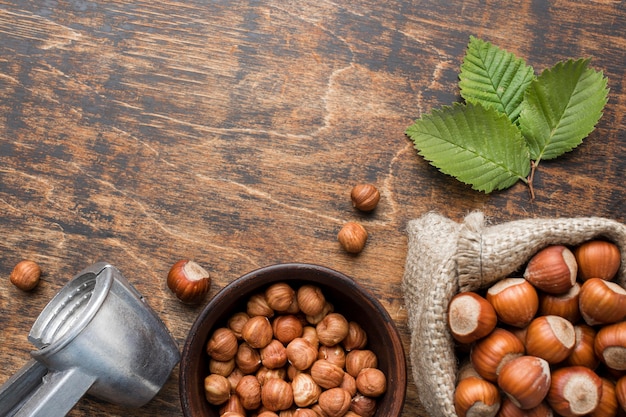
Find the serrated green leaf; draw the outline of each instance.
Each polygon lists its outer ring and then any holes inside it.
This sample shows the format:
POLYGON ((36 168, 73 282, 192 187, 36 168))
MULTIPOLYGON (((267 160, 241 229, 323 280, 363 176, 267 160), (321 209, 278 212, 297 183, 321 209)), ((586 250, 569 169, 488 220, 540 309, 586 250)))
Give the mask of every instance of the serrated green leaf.
POLYGON ((471 36, 459 76, 459 84, 461 96, 468 102, 481 104, 486 107, 492 107, 501 112, 507 114, 510 119, 515 122, 520 114, 524 92, 534 77, 534 71, 532 67, 525 64, 524 60, 518 58, 513 54, 499 48, 490 43, 475 37, 471 36))
POLYGON ((608 99, 607 80, 602 73, 588 68, 589 58, 556 63, 554 67, 546 70, 527 88, 519 121, 521 130, 528 143, 531 157, 537 163, 543 159, 553 159, 577 147, 593 130, 601 117, 603 109, 608 99))
POLYGON ((419 154, 444 173, 450 175, 480 191, 488 193, 510 187, 519 180, 525 181, 530 169, 530 161, 527 146, 519 130, 505 115, 492 108, 487 108, 479 104, 468 103, 467 105, 455 103, 451 107, 447 106, 426 115, 407 128, 406 133, 412 140, 419 154))

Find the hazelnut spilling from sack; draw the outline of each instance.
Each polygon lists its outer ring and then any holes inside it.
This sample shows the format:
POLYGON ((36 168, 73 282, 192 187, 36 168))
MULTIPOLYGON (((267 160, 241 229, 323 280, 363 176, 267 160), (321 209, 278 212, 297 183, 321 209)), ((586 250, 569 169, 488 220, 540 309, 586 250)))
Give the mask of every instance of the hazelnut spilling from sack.
MULTIPOLYGON (((476 212, 468 215, 461 224, 434 213, 429 213, 408 223, 408 251, 403 283, 411 333, 410 361, 415 382, 421 402, 431 417, 461 417, 472 414, 455 402, 455 395, 461 366, 480 342, 490 336, 468 343, 462 343, 452 335, 448 321, 448 312, 451 301, 459 294, 472 292, 486 298, 488 291, 497 283, 514 278, 521 282, 530 279, 522 279, 532 258, 547 247, 558 245, 573 250, 586 242, 596 240, 608 242, 616 249, 616 272, 611 281, 617 297, 626 299, 626 250, 626 226, 613 220, 597 217, 549 219, 527 219, 494 225, 487 224, 482 213, 476 212)), ((556 406, 557 401, 548 405, 550 396, 560 395, 557 378, 565 380, 564 385, 577 383, 568 370, 567 375, 559 375, 556 371, 561 368, 563 360, 541 359, 542 354, 532 355, 528 351, 530 325, 516 323, 519 328, 504 322, 499 314, 496 327, 491 333, 517 334, 517 338, 525 341, 512 357, 520 358, 520 365, 527 371, 536 365, 538 370, 536 383, 544 377, 543 391, 528 398, 516 394, 521 373, 512 378, 515 382, 511 388, 498 385, 498 377, 502 384, 506 384, 503 362, 491 379, 475 372, 471 379, 488 381, 495 386, 492 403, 486 398, 479 405, 486 409, 482 416, 495 415, 501 407, 510 406, 529 411, 539 403, 543 407, 556 406)), ((591 402, 577 404, 580 410, 557 410, 559 415, 577 415, 578 411, 587 414, 602 403, 602 385, 605 380, 612 380, 613 386, 604 389, 605 396, 611 391, 614 398, 619 399, 616 381, 622 378, 626 394, 626 367, 621 370, 612 369, 603 357, 600 366, 604 372, 608 369, 610 376, 595 379, 595 369, 580 378, 598 385, 591 402)), ((552 331, 559 327, 557 320, 564 321, 563 331, 572 333, 570 321, 554 316, 545 317, 557 317, 546 326, 552 331)), ((599 336, 601 327, 580 318, 576 326, 592 328, 599 336)), ((541 317, 541 311, 534 310, 534 319, 541 317)), ((551 343, 538 343, 540 351, 542 346, 555 346, 551 343)), ((541 298, 544 290, 533 288, 541 298)), ((626 342, 619 348, 620 352, 626 352, 626 342)), ((626 329, 626 321, 622 318, 619 324, 626 329)))

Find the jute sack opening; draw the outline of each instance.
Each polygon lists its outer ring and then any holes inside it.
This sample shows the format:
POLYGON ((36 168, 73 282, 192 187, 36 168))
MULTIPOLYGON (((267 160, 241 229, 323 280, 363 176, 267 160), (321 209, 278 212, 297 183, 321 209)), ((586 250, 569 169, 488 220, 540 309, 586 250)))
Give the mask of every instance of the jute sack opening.
POLYGON ((421 402, 431 417, 456 417, 453 400, 458 362, 455 356, 453 340, 447 328, 446 315, 450 299, 459 292, 483 289, 519 270, 537 252, 548 245, 559 244, 574 246, 591 239, 602 238, 617 244, 621 252, 621 264, 617 279, 621 286, 626 287, 626 226, 613 220, 598 217, 559 219, 528 219, 493 225, 486 224, 483 214, 477 211, 468 215, 461 224, 434 213, 429 213, 408 223, 408 250, 403 281, 403 285, 411 335, 410 357, 412 372, 421 402))

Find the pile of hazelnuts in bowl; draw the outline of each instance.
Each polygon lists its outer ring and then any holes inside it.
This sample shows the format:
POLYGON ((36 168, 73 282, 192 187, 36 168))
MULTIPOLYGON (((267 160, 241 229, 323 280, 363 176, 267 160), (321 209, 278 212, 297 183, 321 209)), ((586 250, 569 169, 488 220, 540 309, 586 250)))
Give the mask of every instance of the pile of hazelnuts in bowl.
POLYGON ((553 244, 537 252, 524 267, 520 277, 506 277, 483 291, 458 293, 449 302, 448 323, 451 334, 456 341, 460 364, 454 396, 457 416, 513 417, 518 416, 587 416, 598 417, 622 415, 626 410, 626 290, 615 281, 621 262, 620 250, 612 241, 590 240, 574 247, 553 244))
POLYGON ((400 416, 403 407, 407 382, 404 351, 393 320, 374 297, 350 278, 334 270, 317 265, 293 263, 268 266, 247 274, 228 285, 209 302, 194 324, 185 343, 181 360, 180 379, 181 404, 185 416, 234 417, 361 417, 400 416))

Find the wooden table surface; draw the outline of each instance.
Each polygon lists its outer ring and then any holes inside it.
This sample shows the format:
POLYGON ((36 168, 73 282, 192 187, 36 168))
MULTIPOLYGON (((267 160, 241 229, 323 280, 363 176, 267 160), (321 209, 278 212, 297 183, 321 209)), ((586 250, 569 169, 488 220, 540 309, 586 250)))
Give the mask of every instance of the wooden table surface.
MULTIPOLYGON (((602 216, 626 222, 624 209, 626 156, 626 1, 371 1, 146 1, 0 1, 0 384, 16 371, 31 357, 27 334, 42 308, 73 275, 96 261, 106 260, 119 268, 159 314, 181 347, 201 307, 184 306, 166 289, 165 278, 170 266, 179 259, 192 258, 211 271, 211 296, 239 276, 265 265, 286 262, 305 262, 325 265, 349 275, 377 296, 396 323, 408 351, 407 315, 400 286, 407 249, 406 222, 432 210, 459 221, 472 210, 482 210, 494 223, 531 217, 602 216), (535 179, 536 199, 532 202, 524 184, 486 196, 442 174, 419 157, 403 131, 421 114, 458 100, 457 73, 471 34, 522 56, 538 72, 568 58, 592 57, 591 65, 609 77, 610 98, 597 128, 580 147, 555 161, 543 162, 535 179), (36 260, 44 270, 43 280, 33 293, 20 292, 7 281, 14 264, 25 258, 36 260), (343 222, 359 220, 371 234, 367 246, 359 256, 347 256, 335 239, 343 222), (365 216, 353 210, 348 196, 353 184, 370 181, 379 187, 382 197, 376 212, 365 216)), ((70 416, 179 416, 178 367, 154 401, 139 409, 127 409, 86 397, 70 412, 70 416)), ((426 416, 411 380, 403 416, 426 416)))

